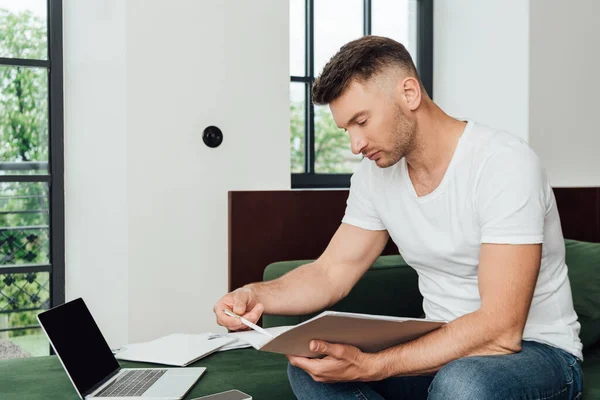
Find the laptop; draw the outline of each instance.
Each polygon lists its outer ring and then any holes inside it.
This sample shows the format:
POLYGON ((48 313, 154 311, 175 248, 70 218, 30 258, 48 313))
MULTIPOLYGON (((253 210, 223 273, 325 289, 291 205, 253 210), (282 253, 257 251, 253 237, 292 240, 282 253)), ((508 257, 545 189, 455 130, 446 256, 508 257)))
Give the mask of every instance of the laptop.
POLYGON ((81 399, 97 398, 102 399, 182 399, 202 375, 207 368, 183 368, 147 369, 121 368, 83 300, 79 298, 39 314, 37 318, 81 399))

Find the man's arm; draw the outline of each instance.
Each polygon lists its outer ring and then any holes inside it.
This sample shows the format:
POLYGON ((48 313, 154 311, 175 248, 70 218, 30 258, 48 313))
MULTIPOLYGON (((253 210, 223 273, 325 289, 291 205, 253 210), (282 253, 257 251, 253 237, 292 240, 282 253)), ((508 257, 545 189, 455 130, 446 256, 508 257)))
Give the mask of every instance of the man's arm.
POLYGON ((347 295, 351 289, 381 253, 388 240, 388 231, 377 231, 367 230, 347 224, 341 224, 323 254, 314 262, 295 269, 275 280, 250 284, 244 287, 250 288, 257 295, 259 302, 264 305, 264 312, 268 314, 289 315, 307 314, 323 309, 336 303, 347 295))
POLYGON ((372 354, 362 353, 352 346, 325 343, 320 341, 310 344, 318 346, 318 351, 331 356, 323 359, 309 359, 297 357, 290 357, 291 363, 304 369, 312 375, 315 380, 327 382, 351 380, 380 380, 391 376, 418 375, 433 373, 451 361, 467 356, 509 354, 520 351, 522 335, 535 288, 541 261, 541 244, 516 245, 484 244, 481 247, 479 273, 479 287, 481 299, 481 307, 476 311, 458 318, 435 331, 411 342, 390 348, 381 352, 372 354), (346 365, 340 364, 340 360, 348 360, 346 365))
POLYGON ((230 309, 254 322, 259 319, 262 313, 284 315, 295 315, 315 312, 334 304, 346 296, 355 284, 380 254, 388 240, 388 232, 384 230, 369 230, 342 223, 319 259, 314 262, 297 268, 275 280, 249 284, 223 297, 214 307, 218 323, 231 329, 246 329, 236 320, 232 320, 223 313, 223 309, 230 309))
POLYGON ((447 324, 443 328, 412 342, 381 352, 375 362, 387 367, 383 375, 414 375, 435 372, 451 361, 465 356, 510 354, 520 351, 522 335, 535 288, 541 261, 541 245, 515 245, 483 244, 481 248, 479 274, 479 286, 482 306, 476 311, 459 318, 447 324))

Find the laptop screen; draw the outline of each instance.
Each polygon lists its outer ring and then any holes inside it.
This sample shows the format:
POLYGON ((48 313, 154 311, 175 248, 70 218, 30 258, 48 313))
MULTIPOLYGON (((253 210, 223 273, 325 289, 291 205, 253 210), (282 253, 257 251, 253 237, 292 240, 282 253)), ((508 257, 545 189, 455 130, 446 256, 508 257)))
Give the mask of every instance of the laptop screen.
POLYGON ((79 298, 42 313, 38 315, 38 319, 43 327, 49 339, 76 388, 82 396, 102 380, 120 367, 82 298, 79 298))

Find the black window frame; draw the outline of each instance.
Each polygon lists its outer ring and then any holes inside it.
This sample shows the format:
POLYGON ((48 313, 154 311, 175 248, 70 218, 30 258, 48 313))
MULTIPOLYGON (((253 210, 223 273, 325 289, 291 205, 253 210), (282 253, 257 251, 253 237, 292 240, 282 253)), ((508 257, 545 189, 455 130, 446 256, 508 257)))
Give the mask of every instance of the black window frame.
MULTIPOLYGON (((296 189, 349 188, 351 174, 323 174, 315 172, 315 158, 314 143, 315 139, 314 108, 311 95, 313 83, 315 79, 314 62, 314 0, 305 0, 306 11, 305 16, 305 76, 291 76, 291 82, 304 83, 305 88, 304 99, 305 108, 304 119, 305 132, 304 149, 304 173, 291 173, 291 188, 296 189)), ((429 95, 433 98, 433 0, 417 0, 417 13, 416 18, 417 28, 417 54, 416 65, 422 82, 429 95)), ((371 35, 372 0, 363 0, 363 35, 371 35)))
POLYGON ((7 274, 37 272, 48 272, 50 276, 50 308, 65 303, 65 234, 64 201, 64 104, 63 81, 63 20, 62 16, 63 0, 47 0, 47 47, 48 53, 47 60, 10 58, 0 58, 0 66, 43 68, 47 69, 48 77, 48 173, 36 175, 0 175, 0 183, 9 182, 24 182, 47 183, 49 191, 49 264, 30 264, 22 267, 18 266, 5 267, 0 265, 0 274, 7 274))

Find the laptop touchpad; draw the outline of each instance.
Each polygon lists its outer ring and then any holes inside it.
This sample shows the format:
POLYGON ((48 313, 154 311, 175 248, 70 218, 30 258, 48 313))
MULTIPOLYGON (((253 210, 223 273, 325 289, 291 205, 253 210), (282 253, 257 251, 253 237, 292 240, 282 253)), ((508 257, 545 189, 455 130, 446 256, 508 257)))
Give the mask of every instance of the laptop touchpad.
POLYGON ((144 393, 142 397, 151 397, 173 398, 175 399, 183 397, 195 383, 201 374, 196 373, 194 374, 187 373, 183 374, 176 370, 168 370, 157 382, 144 393))

